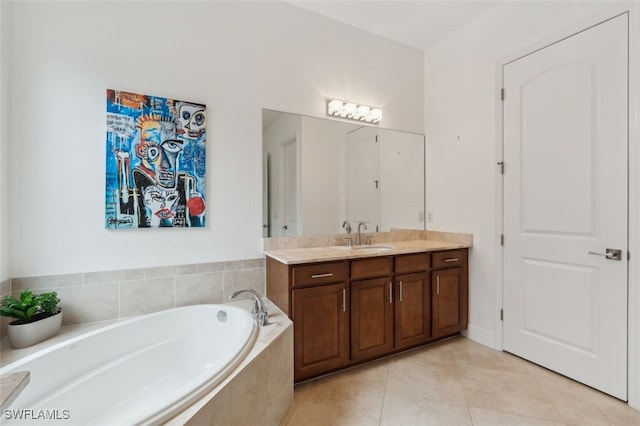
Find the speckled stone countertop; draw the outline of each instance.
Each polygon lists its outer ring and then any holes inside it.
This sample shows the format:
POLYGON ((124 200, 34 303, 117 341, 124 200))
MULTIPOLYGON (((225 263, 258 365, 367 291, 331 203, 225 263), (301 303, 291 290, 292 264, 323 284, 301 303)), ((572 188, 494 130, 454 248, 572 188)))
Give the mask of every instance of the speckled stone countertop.
MULTIPOLYGON (((264 254, 284 264, 290 265, 326 261, 351 259, 445 250, 472 247, 472 235, 466 234, 426 231, 415 231, 410 234, 405 231, 385 233, 389 235, 374 234, 374 244, 357 246, 333 245, 302 247, 297 247, 293 240, 293 248, 283 248, 283 244, 278 244, 277 248, 265 249, 264 254), (400 239, 403 235, 406 239, 400 239)), ((336 239, 322 237, 325 243, 336 242, 336 239)), ((343 241, 345 236, 341 235, 343 241)), ((310 237, 301 237, 307 239, 310 237)))

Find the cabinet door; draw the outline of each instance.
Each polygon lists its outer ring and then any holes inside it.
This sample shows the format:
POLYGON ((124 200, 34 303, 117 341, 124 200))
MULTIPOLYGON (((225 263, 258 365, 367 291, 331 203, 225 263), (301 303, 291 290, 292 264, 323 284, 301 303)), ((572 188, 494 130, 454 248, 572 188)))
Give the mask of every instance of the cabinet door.
POLYGON ((393 290, 390 278, 379 278, 370 280, 351 282, 351 360, 356 361, 383 355, 393 350, 394 346, 393 329, 393 290))
POLYGON ((348 361, 348 297, 345 283, 334 284, 302 289, 292 291, 293 318, 294 324, 294 377, 296 381, 316 375, 326 371, 346 365, 348 361))
POLYGON ((396 295, 395 314, 395 344, 396 348, 401 348, 424 343, 431 337, 431 291, 427 273, 418 273, 414 274, 395 276, 396 295))
POLYGON ((442 270, 432 272, 433 312, 433 336, 436 337, 457 333, 463 329, 463 288, 464 281, 462 268, 455 268, 442 270))

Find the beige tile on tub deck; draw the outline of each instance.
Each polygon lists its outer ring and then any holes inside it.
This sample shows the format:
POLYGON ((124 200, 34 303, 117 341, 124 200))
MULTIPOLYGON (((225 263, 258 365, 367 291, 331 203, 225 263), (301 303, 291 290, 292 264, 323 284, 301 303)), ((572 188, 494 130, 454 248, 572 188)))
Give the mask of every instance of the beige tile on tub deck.
POLYGON ((242 371, 231 384, 231 388, 232 400, 230 406, 233 416, 233 421, 229 424, 238 425, 257 425, 260 420, 266 412, 268 408, 268 390, 267 357, 265 352, 262 352, 246 367, 242 371))
POLYGON ((60 304, 63 310, 63 325, 68 325, 107 320, 117 319, 119 315, 119 287, 118 283, 107 283, 101 284, 54 288, 61 300, 60 304))
POLYGON ((12 278, 11 282, 12 292, 21 291, 27 289, 36 290, 67 286, 75 286, 83 284, 83 275, 80 273, 76 273, 72 274, 56 275, 47 276, 12 278))
MULTIPOLYGON (((241 289, 252 289, 256 291, 261 295, 265 295, 266 282, 265 279, 265 268, 258 268, 254 269, 248 269, 224 272, 224 297, 226 301, 232 292, 241 289)), ((245 298, 247 295, 243 295, 239 298, 245 298)))
POLYGON ((270 344, 267 352, 268 360, 268 397, 270 406, 286 387, 290 388, 293 393, 293 373, 294 369, 293 352, 293 327, 288 327, 280 336, 270 344))
POLYGON ((111 282, 117 282, 141 280, 145 278, 145 272, 144 268, 139 268, 137 269, 133 269, 109 271, 89 272, 84 274, 84 284, 91 284, 111 282))
POLYGON ((193 275, 176 276, 176 306, 184 306, 198 304, 215 304, 224 303, 223 296, 223 272, 210 273, 193 275))
POLYGON ((218 272, 230 270, 237 270, 242 268, 243 261, 241 259, 236 261, 228 261, 205 263, 197 264, 197 273, 199 274, 203 273, 218 272))
POLYGON ((160 278, 120 282, 120 317, 126 317, 145 314, 175 307, 175 278, 160 278))
POLYGON ((166 266, 145 268, 145 278, 153 278, 166 277, 196 274, 197 267, 194 263, 189 265, 184 265, 166 266))

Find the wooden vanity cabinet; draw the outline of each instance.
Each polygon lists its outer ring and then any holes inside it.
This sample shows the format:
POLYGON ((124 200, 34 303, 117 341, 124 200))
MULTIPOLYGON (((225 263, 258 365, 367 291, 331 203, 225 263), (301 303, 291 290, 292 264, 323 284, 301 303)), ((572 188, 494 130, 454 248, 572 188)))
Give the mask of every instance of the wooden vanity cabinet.
POLYGON ((454 334, 467 328, 468 287, 467 282, 468 277, 467 268, 467 250, 453 250, 433 254, 433 269, 431 273, 432 301, 432 331, 434 337, 441 337, 454 334))
POLYGON ((342 283, 323 285, 307 288, 296 289, 292 291, 292 302, 293 310, 291 318, 294 322, 294 376, 297 380, 314 376, 346 365, 349 360, 349 336, 348 332, 349 322, 348 297, 346 283, 342 283))
POLYGON ((291 309, 290 316, 294 324, 294 377, 299 378, 313 377, 327 371, 341 367, 347 364, 349 360, 349 294, 347 284, 349 266, 347 261, 335 261, 296 265, 288 268, 291 293, 291 309))
POLYGON ((413 347, 459 332, 467 327, 467 249, 427 252, 369 258, 286 265, 267 256, 267 296, 294 321, 294 380, 297 382, 351 365, 413 347))

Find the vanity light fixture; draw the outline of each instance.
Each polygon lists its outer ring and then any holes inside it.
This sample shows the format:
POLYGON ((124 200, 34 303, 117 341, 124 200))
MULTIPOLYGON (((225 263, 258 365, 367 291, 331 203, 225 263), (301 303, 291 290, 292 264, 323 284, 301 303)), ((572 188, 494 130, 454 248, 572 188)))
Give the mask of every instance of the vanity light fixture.
POLYGON ((328 115, 362 121, 375 124, 379 123, 382 117, 382 110, 378 108, 374 108, 364 105, 358 105, 354 103, 341 101, 342 100, 330 100, 327 105, 327 111, 328 115))

